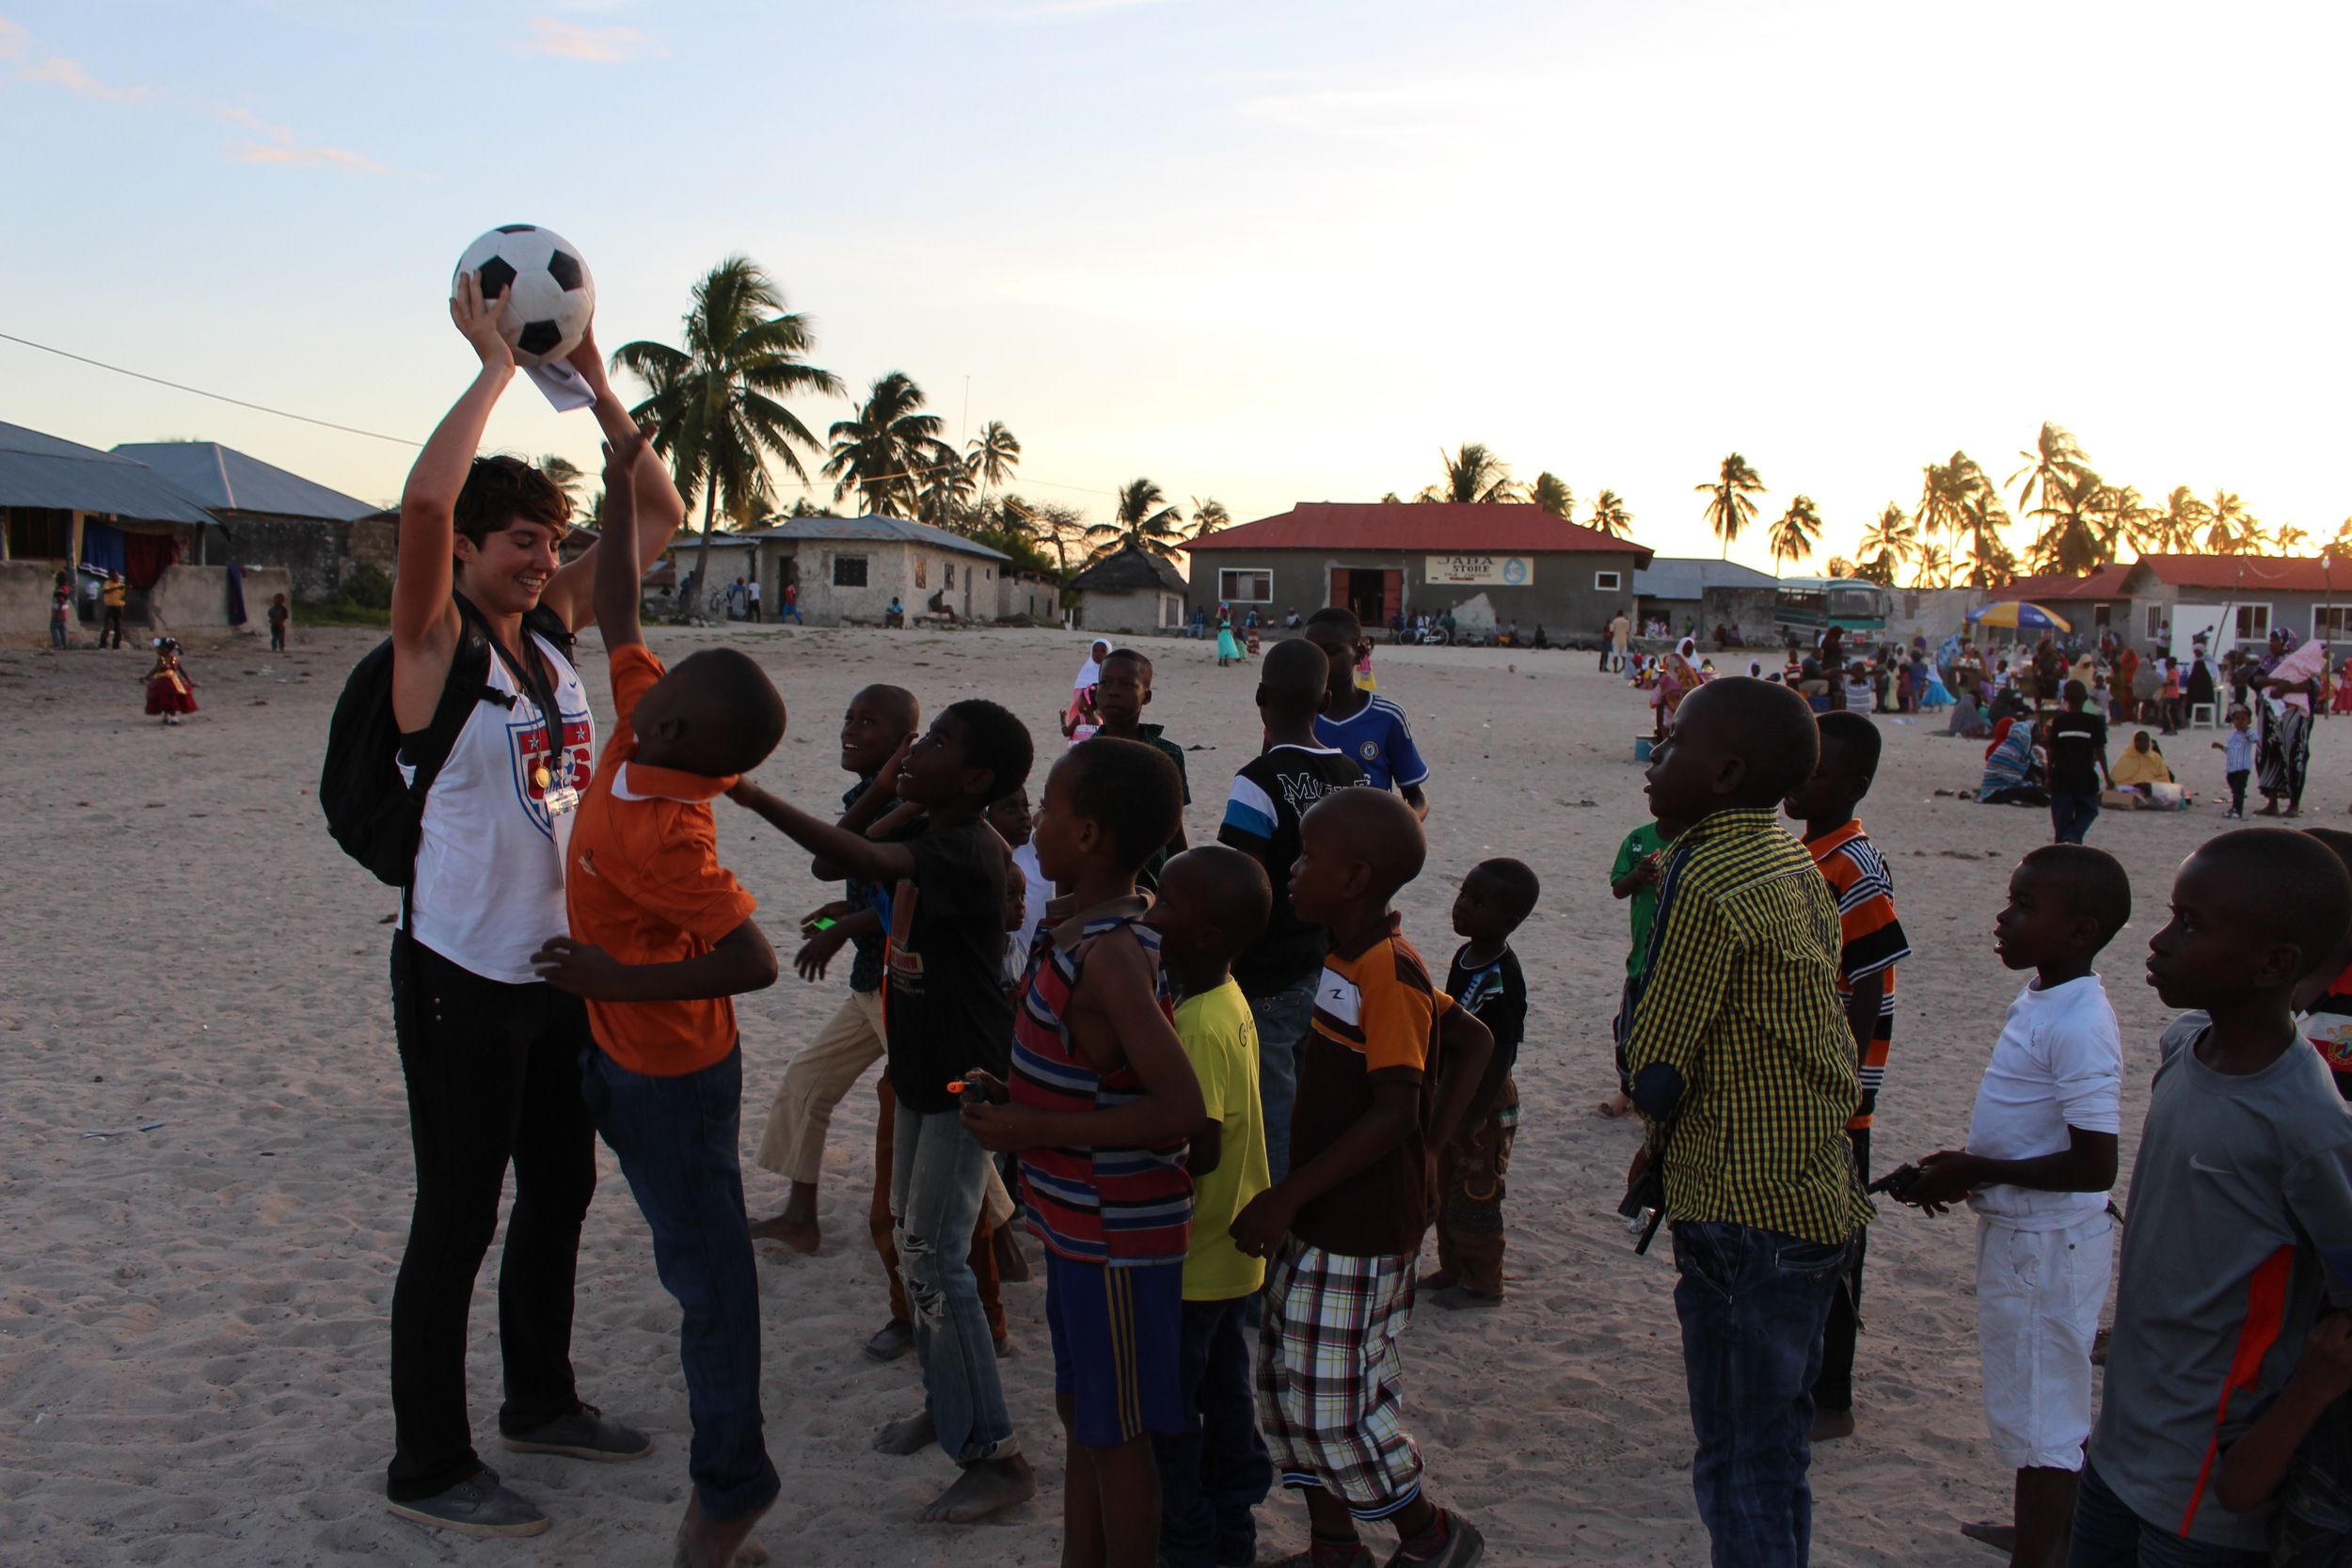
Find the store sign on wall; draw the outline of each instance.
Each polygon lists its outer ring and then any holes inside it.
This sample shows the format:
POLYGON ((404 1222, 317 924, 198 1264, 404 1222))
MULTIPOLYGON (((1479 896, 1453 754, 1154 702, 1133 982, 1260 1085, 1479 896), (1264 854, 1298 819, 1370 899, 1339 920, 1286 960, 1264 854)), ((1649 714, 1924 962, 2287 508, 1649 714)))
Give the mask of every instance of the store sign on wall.
POLYGON ((1526 586, 1533 582, 1533 562, 1528 557, 1515 556, 1466 555, 1431 555, 1426 558, 1425 580, 1432 585, 1486 585, 1526 586))

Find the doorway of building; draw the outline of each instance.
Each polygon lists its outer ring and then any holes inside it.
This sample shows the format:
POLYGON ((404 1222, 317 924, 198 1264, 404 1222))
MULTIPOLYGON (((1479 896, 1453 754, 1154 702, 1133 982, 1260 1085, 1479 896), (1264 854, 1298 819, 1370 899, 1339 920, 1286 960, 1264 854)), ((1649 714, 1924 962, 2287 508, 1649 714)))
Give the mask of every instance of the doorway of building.
POLYGON ((1403 572, 1391 569, 1333 567, 1330 603, 1349 609, 1366 628, 1386 627, 1401 608, 1403 572))

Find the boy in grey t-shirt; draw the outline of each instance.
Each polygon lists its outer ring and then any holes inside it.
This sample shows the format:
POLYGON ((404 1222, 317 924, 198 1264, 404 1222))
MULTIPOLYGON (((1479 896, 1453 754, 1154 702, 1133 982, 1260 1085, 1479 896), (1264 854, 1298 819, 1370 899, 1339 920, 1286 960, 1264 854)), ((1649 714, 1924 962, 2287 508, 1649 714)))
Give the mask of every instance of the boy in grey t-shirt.
POLYGON ((2260 828, 2218 835, 2185 863, 2173 887, 2171 921, 2150 941, 2149 977, 2167 1005, 2200 1009, 2168 1030, 2131 1184, 2105 1396, 2087 1458, 2074 1531, 2071 1568, 2139 1562, 2141 1536, 2163 1541, 2167 1564, 2251 1565, 2264 1560, 2267 1507, 2233 1514, 2208 1494, 2216 1458, 2288 1379, 2319 1307, 2328 1259, 2352 1256, 2352 1117, 2293 1021, 2296 985, 2331 953, 2352 924, 2352 878, 2328 847, 2301 833, 2260 828))

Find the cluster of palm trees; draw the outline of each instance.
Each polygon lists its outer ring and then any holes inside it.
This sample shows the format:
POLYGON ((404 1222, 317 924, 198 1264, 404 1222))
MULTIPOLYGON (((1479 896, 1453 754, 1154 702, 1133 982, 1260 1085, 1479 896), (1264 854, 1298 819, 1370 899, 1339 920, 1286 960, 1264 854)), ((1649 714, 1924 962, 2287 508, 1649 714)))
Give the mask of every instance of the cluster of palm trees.
MULTIPOLYGON (((2045 421, 2033 447, 2019 453, 2024 465, 2009 477, 2020 515, 2034 522, 2035 534, 2020 554, 2005 536, 2016 522, 1999 486, 1964 451, 1924 467, 1921 495, 1913 511, 1890 500, 1863 531, 1851 557, 1831 556, 1829 575, 1856 577, 1892 585, 1907 574, 1915 587, 1998 586, 2020 575, 2081 574, 2113 562, 2125 547, 2139 555, 2175 553, 2290 553, 2312 545, 2312 536, 2291 523, 2265 529, 2235 493, 2219 489, 2204 499, 2184 485, 2173 488, 2161 507, 2148 503, 2135 487, 2110 483, 2096 471, 2077 439, 2064 428, 2045 421)), ((1723 459, 1716 479, 1694 488, 1708 497, 1703 515, 1725 550, 1755 519, 1764 484, 1753 466, 1736 451, 1723 459)), ((1775 563, 1800 562, 1812 554, 1823 531, 1819 510, 1809 497, 1798 495, 1766 535, 1775 563)), ((2352 547, 2352 519, 2348 519, 2330 547, 2352 547)))
MULTIPOLYGON (((818 473, 832 483, 832 501, 851 503, 861 515, 914 518, 966 534, 1030 567, 1062 575, 1125 547, 1172 557, 1198 532, 1228 524, 1226 509, 1213 499, 1194 499, 1189 519, 1146 477, 1122 487, 1110 522, 1089 522, 1082 509, 1053 502, 1029 502, 1005 489, 1022 462, 1022 443, 1001 421, 990 420, 961 452, 946 438, 944 419, 927 411, 925 392, 907 374, 895 370, 873 382, 850 417, 832 423, 822 443, 782 400, 796 396, 846 397, 841 378, 806 361, 815 341, 809 317, 787 309, 781 289, 755 261, 731 255, 695 283, 680 346, 638 340, 615 349, 612 363, 644 382, 648 394, 632 411, 668 464, 682 493, 702 498, 702 550, 691 577, 695 591, 707 579, 709 541, 715 526, 752 527, 777 513, 772 464, 806 486, 814 483, 801 455, 823 453, 818 473)), ((834 515, 804 498, 794 502, 790 515, 834 515)), ((695 612, 691 589, 680 613, 695 612)), ((566 462, 571 484, 582 477, 566 462)))
MULTIPOLYGON (((1465 442, 1452 454, 1439 451, 1443 478, 1414 495, 1415 503, 1531 504, 1565 520, 1575 521, 1576 499, 1572 486, 1547 469, 1531 482, 1514 480, 1510 466, 1483 442, 1465 442)), ((1617 492, 1604 488, 1591 504, 1586 521, 1592 527, 1617 538, 1629 536, 1634 516, 1617 492)), ((1384 503, 1401 503, 1402 498, 1392 491, 1381 497, 1384 503)))

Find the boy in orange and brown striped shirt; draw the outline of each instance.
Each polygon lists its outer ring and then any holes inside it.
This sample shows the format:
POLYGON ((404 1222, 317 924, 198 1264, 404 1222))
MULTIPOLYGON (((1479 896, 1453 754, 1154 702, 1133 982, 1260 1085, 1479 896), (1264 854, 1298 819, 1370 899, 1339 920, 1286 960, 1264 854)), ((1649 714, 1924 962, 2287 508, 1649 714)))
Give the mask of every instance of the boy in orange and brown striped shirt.
MULTIPOLYGON (((1804 841, 1837 902, 1841 930, 1837 988, 1855 1043, 1861 1087, 1859 1104, 1847 1124, 1857 1173, 1866 1185, 1869 1180, 1869 1141, 1875 1102, 1891 1046, 1896 964, 1911 953, 1897 913, 1887 866, 1853 813, 1871 786, 1883 746, 1876 723, 1860 712, 1843 711, 1821 716, 1820 761, 1812 777, 1783 802, 1787 815, 1804 823, 1804 841)), ((1854 1430, 1851 1382, 1867 1231, 1857 1235, 1850 1273, 1831 1309, 1824 1336, 1821 1370, 1813 1390, 1816 1411, 1811 1441, 1850 1435, 1854 1430)))

